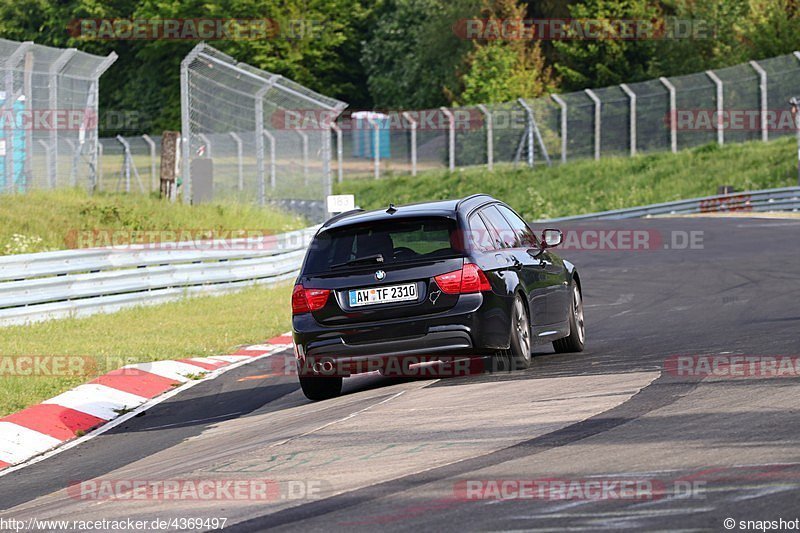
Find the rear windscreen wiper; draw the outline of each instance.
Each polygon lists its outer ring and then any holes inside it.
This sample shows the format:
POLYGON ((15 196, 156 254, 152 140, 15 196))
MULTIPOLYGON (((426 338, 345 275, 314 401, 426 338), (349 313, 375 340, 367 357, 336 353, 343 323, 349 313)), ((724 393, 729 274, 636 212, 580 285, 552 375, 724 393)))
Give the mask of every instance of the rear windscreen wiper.
POLYGON ((341 263, 334 264, 329 268, 334 269, 346 266, 350 266, 360 264, 362 263, 377 262, 381 263, 384 262, 384 258, 382 254, 378 253, 373 255, 365 256, 357 258, 341 263))

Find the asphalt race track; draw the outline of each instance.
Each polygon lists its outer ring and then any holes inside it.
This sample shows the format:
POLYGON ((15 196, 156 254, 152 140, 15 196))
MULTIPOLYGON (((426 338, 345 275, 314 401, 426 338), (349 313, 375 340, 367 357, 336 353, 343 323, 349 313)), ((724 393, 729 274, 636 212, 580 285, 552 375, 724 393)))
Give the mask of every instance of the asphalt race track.
POLYGON ((275 375, 275 358, 292 357, 288 352, 234 370, 182 393, 107 433, 70 450, 0 478, 1 517, 74 520, 225 517, 230 531, 274 529, 313 531, 408 530, 602 530, 641 529, 724 530, 723 520, 793 520, 800 517, 800 380, 797 373, 740 377, 687 375, 675 370, 675 356, 797 356, 800 351, 800 219, 718 218, 677 218, 581 224, 581 230, 647 230, 653 250, 563 250, 560 254, 578 264, 583 281, 588 343, 583 354, 555 355, 550 345, 538 346, 531 370, 485 374, 460 378, 399 380, 370 375, 350 379, 341 398, 314 404, 304 398, 293 376, 275 375), (79 498, 65 489, 71 483, 95 478, 117 480, 274 480, 282 490, 268 501, 230 498, 133 501, 79 498), (586 482, 636 481, 654 489, 651 494, 559 497, 467 497, 461 489, 476 480, 482 488, 490 480, 558 480, 563 486, 586 487, 586 482), (677 234, 681 245, 689 231, 702 238, 688 249, 665 249, 677 234), (307 494, 284 492, 293 483, 307 494))

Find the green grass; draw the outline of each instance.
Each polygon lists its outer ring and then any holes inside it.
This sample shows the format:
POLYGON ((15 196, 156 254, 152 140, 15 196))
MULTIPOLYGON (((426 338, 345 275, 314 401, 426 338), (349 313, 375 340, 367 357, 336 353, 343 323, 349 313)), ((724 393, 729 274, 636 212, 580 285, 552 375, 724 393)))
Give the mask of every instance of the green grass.
MULTIPOLYGON (((257 287, 222 296, 193 298, 152 307, 141 307, 105 315, 97 315, 85 318, 57 320, 25 326, 0 328, 0 356, 49 355, 89 356, 95 358, 98 375, 129 363, 215 355, 231 353, 237 346, 262 342, 290 329, 289 300, 292 286, 286 284, 271 288, 257 287)), ((20 376, 0 375, 0 416, 22 409, 92 379, 95 375, 63 376, 20 376)))
POLYGON ((709 145, 673 154, 667 153, 582 161, 531 170, 525 167, 496 166, 493 173, 481 166, 453 171, 431 171, 420 173, 417 177, 403 176, 377 180, 362 179, 346 181, 336 186, 337 194, 354 193, 357 205, 369 209, 385 207, 390 202, 397 204, 430 200, 462 197, 474 193, 487 193, 507 202, 529 220, 588 213, 716 194, 718 185, 731 185, 740 190, 748 190, 797 185, 796 142, 794 138, 785 138, 768 143, 754 142, 723 146, 709 145))
POLYGON ((153 195, 101 193, 90 196, 82 189, 57 189, 50 191, 32 191, 23 195, 0 195, 0 254, 29 253, 68 248, 77 233, 89 230, 123 230, 150 231, 173 230, 256 230, 268 232, 282 232, 303 227, 308 225, 302 218, 273 208, 265 209, 246 203, 212 203, 193 206, 163 201, 153 195))

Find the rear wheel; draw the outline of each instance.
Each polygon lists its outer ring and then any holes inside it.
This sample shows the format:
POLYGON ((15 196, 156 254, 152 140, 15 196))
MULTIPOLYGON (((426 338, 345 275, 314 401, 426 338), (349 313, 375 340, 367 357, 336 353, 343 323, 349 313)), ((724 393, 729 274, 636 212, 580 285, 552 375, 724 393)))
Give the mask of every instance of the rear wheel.
POLYGON ((572 300, 570 310, 569 322, 570 326, 570 335, 561 339, 554 341, 553 346, 557 353, 581 352, 584 348, 585 336, 582 296, 579 286, 573 281, 571 285, 572 289, 572 300))
POLYGON ((517 296, 513 305, 511 320, 511 330, 510 355, 512 370, 529 368, 531 363, 531 332, 526 307, 521 297, 517 296))
POLYGON ((300 376, 299 379, 302 390, 306 397, 311 400, 316 401, 324 400, 337 397, 341 394, 342 384, 342 377, 314 376, 310 376, 306 377, 300 376))

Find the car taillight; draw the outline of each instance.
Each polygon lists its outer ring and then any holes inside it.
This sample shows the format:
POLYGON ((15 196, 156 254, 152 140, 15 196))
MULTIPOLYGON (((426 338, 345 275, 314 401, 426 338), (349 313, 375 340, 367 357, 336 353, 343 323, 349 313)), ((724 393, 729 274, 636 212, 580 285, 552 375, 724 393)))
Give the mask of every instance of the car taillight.
POLYGON ((436 282, 442 291, 447 294, 457 294, 460 292, 462 275, 462 270, 458 270, 436 276, 434 278, 436 282))
POLYGON ((331 290, 323 289, 306 289, 300 283, 294 287, 292 295, 292 310, 293 314, 300 314, 315 311, 321 309, 326 304, 331 290))
POLYGON ((470 263, 465 263, 462 269, 439 275, 434 277, 437 284, 444 293, 449 294, 461 294, 490 291, 491 287, 487 277, 477 265, 470 263))
POLYGON ((470 263, 466 263, 462 269, 462 274, 461 293, 468 293, 490 291, 492 290, 488 279, 482 270, 477 265, 470 263))

